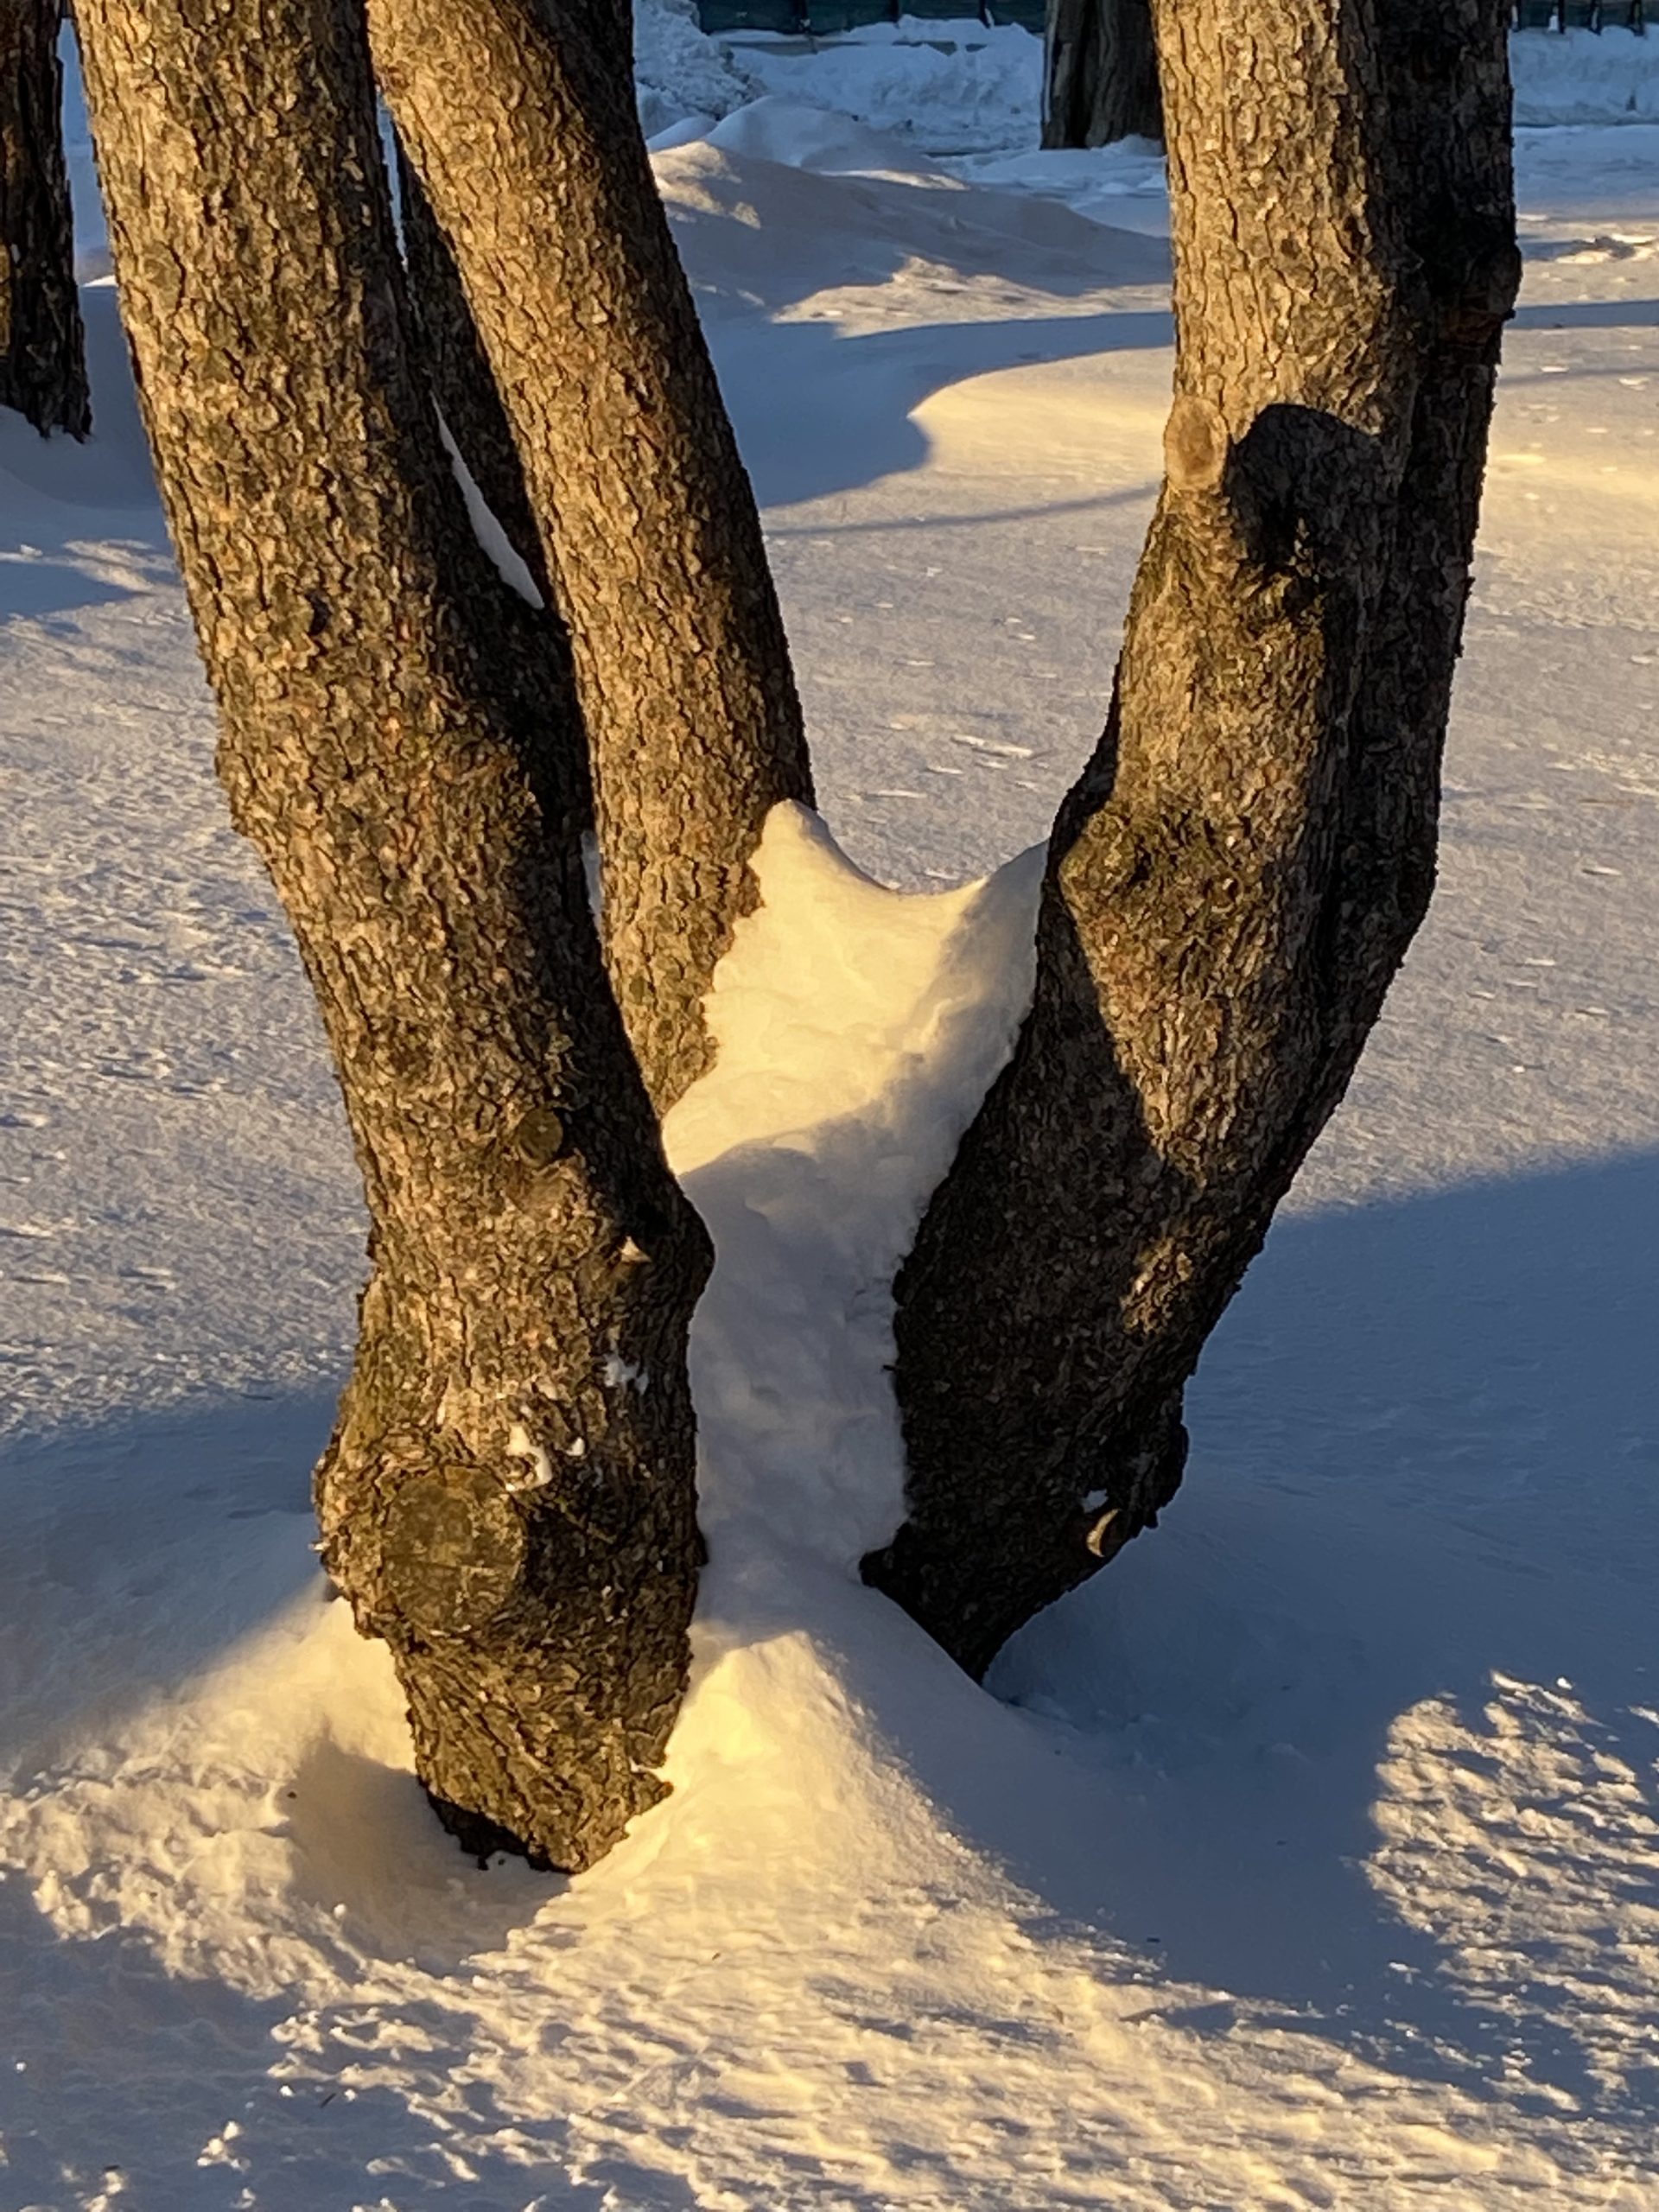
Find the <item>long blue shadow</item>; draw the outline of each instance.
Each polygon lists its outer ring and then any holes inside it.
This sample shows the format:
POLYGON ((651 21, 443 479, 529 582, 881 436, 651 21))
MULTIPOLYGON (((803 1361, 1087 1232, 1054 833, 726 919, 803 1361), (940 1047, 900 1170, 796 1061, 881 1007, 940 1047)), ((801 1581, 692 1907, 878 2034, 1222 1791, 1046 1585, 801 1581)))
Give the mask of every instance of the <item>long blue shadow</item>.
MULTIPOLYGON (((1659 1416, 1652 1347, 1659 1338, 1659 1156, 1649 1155, 1282 1221, 1216 1336, 1191 1393, 1192 1464, 1164 1526, 1015 1640, 992 1679, 1050 1745, 1096 1771, 1105 1786, 1091 1869, 1077 1861, 1051 1901, 1154 1948, 1173 1974, 1268 2005, 1413 2073, 1432 2072, 1491 2095, 1517 2050, 1538 2087, 1640 2132, 1659 2112, 1659 2066, 1629 2040, 1622 2088, 1595 2077, 1598 2037, 1619 2042, 1622 1917, 1659 1910, 1659 1862, 1642 1840, 1659 1821, 1650 1598, 1659 1565, 1659 1416), (1505 1883, 1503 1853, 1527 1849, 1528 1822, 1572 1822, 1578 1796, 1617 1770, 1628 1815, 1595 1833, 1607 1949, 1554 1959, 1542 1933, 1535 1976, 1496 1990, 1462 1984, 1435 1941, 1405 1924, 1367 1876, 1389 1785, 1382 1771, 1402 1717, 1437 1706, 1465 1738, 1433 1786, 1457 1787, 1457 1758, 1483 1772, 1481 1742, 1514 1728, 1539 1730, 1535 1777, 1489 1863, 1448 1837, 1471 1882, 1505 1883), (1551 1993, 1566 1971, 1580 2012, 1551 1993)), ((1552 1863, 1545 1846, 1514 1873, 1512 1909, 1522 1924, 1552 1863)), ((1421 1833, 1402 1863, 1431 1871, 1436 1844, 1421 1833)))
POLYGON ((710 346, 760 505, 773 509, 851 490, 924 464, 930 446, 913 411, 933 393, 972 378, 1016 366, 1161 347, 1173 342, 1172 318, 1163 310, 1129 309, 1105 314, 936 325, 845 336, 826 323, 724 322, 710 327, 710 346))

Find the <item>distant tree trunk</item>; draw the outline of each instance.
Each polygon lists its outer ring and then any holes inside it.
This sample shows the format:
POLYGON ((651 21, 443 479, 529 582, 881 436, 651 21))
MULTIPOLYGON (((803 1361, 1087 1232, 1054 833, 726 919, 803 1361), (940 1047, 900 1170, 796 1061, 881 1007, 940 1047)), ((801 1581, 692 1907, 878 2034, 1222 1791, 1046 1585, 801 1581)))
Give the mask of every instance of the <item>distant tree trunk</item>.
POLYGON ((1047 0, 1042 145, 1051 149, 1099 147, 1132 136, 1162 141, 1163 124, 1150 0, 1047 0))
POLYGON ((537 658, 543 630, 476 550, 406 345, 406 311, 360 27, 347 0, 265 0, 258 9, 200 8, 191 0, 79 0, 80 27, 120 289, 162 492, 221 717, 220 766, 238 824, 259 847, 293 922, 339 1069, 372 1223, 356 1366, 317 1484, 326 1563, 365 1630, 389 1641, 409 1702, 419 1773, 448 1824, 474 1847, 510 1841, 559 1866, 588 1865, 663 1788, 655 1773, 683 1684, 698 1552, 685 1328, 708 1265, 707 1241, 671 1178, 604 975, 578 852, 575 710, 537 658))
POLYGON ((90 401, 73 259, 73 220, 62 141, 60 67, 56 52, 61 0, 0 0, 0 404, 15 408, 44 435, 59 429, 83 439, 91 428, 90 401))
POLYGON ((975 1673, 1014 1629, 1153 1522, 1183 1471, 1182 1388, 1306 1150, 1339 1098, 1432 889, 1440 749, 1466 593, 1500 334, 1516 289, 1504 0, 1449 0, 1417 10, 1364 0, 1155 0, 1168 123, 1179 343, 1163 489, 1133 594, 1116 698, 1103 741, 1056 821, 1040 906, 1035 1000, 1014 1053, 930 1208, 897 1286, 898 1388, 908 1458, 908 1521, 865 1570, 975 1673))
POLYGON ((408 272, 412 317, 422 357, 441 416, 468 472, 537 591, 550 608, 554 595, 513 434, 462 289, 455 263, 417 176, 399 145, 397 165, 404 259, 408 272))
POLYGON ((749 863, 766 815, 779 799, 812 800, 810 771, 787 651, 754 506, 644 148, 633 103, 630 12, 619 0, 369 0, 375 65, 385 99, 448 240, 513 429, 559 605, 567 622, 592 753, 607 961, 651 1096, 665 1110, 709 1063, 702 1003, 734 923, 757 896, 749 863))

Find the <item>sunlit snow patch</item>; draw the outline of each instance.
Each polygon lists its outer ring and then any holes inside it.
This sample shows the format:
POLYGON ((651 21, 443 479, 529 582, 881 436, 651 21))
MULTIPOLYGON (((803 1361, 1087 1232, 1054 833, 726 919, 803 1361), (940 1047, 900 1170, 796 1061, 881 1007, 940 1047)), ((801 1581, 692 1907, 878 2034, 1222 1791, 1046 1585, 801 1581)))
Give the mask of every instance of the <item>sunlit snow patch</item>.
POLYGON ((716 1241, 717 1268, 694 1324, 691 1356, 701 1440, 700 1512, 713 1549, 715 1586, 726 1562, 758 1548, 806 1549, 849 1567, 902 1518, 899 1445, 889 1380, 892 1276, 967 1122, 1007 1052, 1031 989, 1033 914, 1043 853, 1036 848, 984 882, 926 897, 889 891, 850 864, 817 816, 790 804, 774 810, 755 864, 763 895, 719 969, 709 1013, 719 1050, 715 1067, 668 1119, 668 1154, 716 1241))

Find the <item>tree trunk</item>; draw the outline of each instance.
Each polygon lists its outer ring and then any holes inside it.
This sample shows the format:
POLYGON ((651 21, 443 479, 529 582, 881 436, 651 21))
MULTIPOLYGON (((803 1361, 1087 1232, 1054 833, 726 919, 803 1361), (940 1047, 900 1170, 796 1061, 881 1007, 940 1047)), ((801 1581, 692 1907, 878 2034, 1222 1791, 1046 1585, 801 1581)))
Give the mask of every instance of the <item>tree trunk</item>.
POLYGON ((370 0, 369 19, 379 82, 448 241, 512 425, 560 608, 567 621, 591 750, 609 967, 651 1095, 664 1111, 709 1062, 702 1002, 734 923, 757 895, 748 861, 774 803, 813 797, 799 709, 756 512, 643 146, 633 103, 628 10, 609 0, 370 0))
POLYGON ((61 130, 61 73, 57 54, 60 0, 0 0, 0 404, 21 411, 43 435, 57 429, 83 439, 91 429, 91 410, 73 257, 73 223, 61 130))
POLYGON ((1046 149, 1096 148, 1134 136, 1162 142, 1163 124, 1150 0, 1049 0, 1046 25, 1045 88, 1042 143, 1046 149))
POLYGON ((121 294, 162 488, 221 718, 220 767, 238 825, 257 843, 293 922, 338 1066, 372 1222, 357 1363, 317 1484, 325 1561, 365 1630, 389 1641, 408 1697, 420 1775, 448 1824, 472 1847, 510 1842, 562 1867, 588 1864, 664 1787, 654 1775, 683 1687, 698 1551, 684 1334, 707 1267, 707 1241, 670 1177, 604 975, 580 865, 573 706, 543 688, 538 625, 476 549, 406 344, 406 311, 360 25, 346 0, 267 0, 257 11, 166 0, 79 0, 80 29, 121 294))
POLYGON ((400 225, 410 289, 411 317, 421 355, 441 417, 477 488, 546 606, 552 607, 553 592, 510 422, 471 315, 451 252, 419 181, 400 144, 397 158, 400 225))
POLYGON ((1102 744, 1056 820, 1040 906, 1035 1000, 1015 1049, 930 1208, 897 1286, 898 1389, 908 1457, 907 1522, 865 1569, 976 1674, 1014 1630, 1152 1523, 1183 1472, 1182 1388, 1307 1148, 1339 1098, 1432 889, 1440 757, 1466 591, 1501 328, 1516 289, 1504 0, 1445 0, 1409 15, 1382 0, 1156 0, 1169 135, 1179 344, 1163 490, 1134 590, 1116 702, 1102 744))

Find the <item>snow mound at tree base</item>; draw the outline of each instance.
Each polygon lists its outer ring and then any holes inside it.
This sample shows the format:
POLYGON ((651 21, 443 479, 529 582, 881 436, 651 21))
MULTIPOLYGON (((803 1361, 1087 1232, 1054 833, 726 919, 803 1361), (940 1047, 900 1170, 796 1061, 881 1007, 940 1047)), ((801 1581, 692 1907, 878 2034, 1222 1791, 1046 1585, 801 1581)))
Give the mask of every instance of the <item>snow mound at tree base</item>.
MULTIPOLYGON (((461 1858, 423 1805, 389 1660, 303 1571, 308 1523, 282 1509, 144 1543, 116 1516, 87 1524, 69 1589, 48 1580, 3 1633, 20 1682, 31 1630, 65 1649, 75 1607, 96 1591, 99 1631, 35 1704, 0 1811, 11 2072, 0 2078, 8 2180, 20 2203, 194 2207, 1154 2207, 1324 2203, 1333 2158, 1357 2202, 1507 2208, 1629 2202, 1653 2084, 1636 1993, 1659 1948, 1599 1960, 1587 1916, 1659 1870, 1639 1762, 1618 1726, 1540 1686, 1498 1682, 1483 1744, 1440 1695, 1399 1709, 1376 1778, 1379 1843, 1344 1854, 1360 1713, 1395 1711, 1403 1683, 1437 1665, 1432 1622, 1462 1618, 1465 1653, 1500 1590, 1478 1547, 1433 1562, 1363 1517, 1208 1468, 1204 1495, 1010 1649, 988 1696, 856 1577, 855 1556, 899 1511, 888 1285, 924 1197, 1007 1046, 1027 992, 1036 855, 958 892, 906 898, 853 869, 814 817, 780 809, 761 852, 762 907, 741 925, 713 1001, 721 1060, 672 1118, 668 1141, 720 1249, 693 1344, 710 1557, 696 1632, 696 1681, 671 1748, 672 1796, 595 1872, 572 1884, 461 1858), (1593 1869, 1541 1916, 1529 1901, 1573 1836, 1586 1760, 1594 1766, 1593 1869), (205 1576, 219 1612, 170 1673, 156 1669, 205 1576), (1526 1949, 1526 1983, 1495 1963, 1494 1934, 1526 1949), (1472 1834, 1449 1866, 1448 1808, 1472 1834)), ((1637 1630, 1598 1591, 1600 1662, 1637 1630)), ((1551 1594, 1556 1615, 1586 1618, 1569 1575, 1551 1594)), ((174 1456, 124 1480, 179 1484, 174 1456)))

